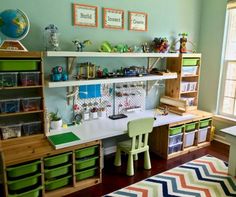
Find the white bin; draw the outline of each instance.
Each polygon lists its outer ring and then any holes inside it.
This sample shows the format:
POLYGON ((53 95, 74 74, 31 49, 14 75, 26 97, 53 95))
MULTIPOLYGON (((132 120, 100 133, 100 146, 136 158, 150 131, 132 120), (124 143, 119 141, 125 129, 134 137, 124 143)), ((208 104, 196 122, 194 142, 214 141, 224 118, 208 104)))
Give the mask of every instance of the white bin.
POLYGON ((208 129, 210 127, 206 127, 206 128, 199 129, 198 134, 198 141, 199 143, 202 142, 206 141, 208 129))
POLYGON ((191 131, 193 132, 186 132, 185 135, 184 147, 188 147, 193 145, 194 144, 194 140, 196 131, 191 131))

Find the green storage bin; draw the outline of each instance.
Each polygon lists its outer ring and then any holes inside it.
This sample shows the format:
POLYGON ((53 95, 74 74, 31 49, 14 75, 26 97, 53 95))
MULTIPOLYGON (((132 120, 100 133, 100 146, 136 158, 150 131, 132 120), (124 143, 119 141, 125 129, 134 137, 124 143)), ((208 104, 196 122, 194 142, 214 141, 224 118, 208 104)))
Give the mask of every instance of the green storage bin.
POLYGON ((40 195, 40 193, 43 187, 41 185, 40 187, 36 187, 38 188, 22 193, 16 194, 9 194, 8 197, 39 197, 40 195))
POLYGON ((169 135, 174 135, 178 134, 182 132, 182 128, 185 126, 182 125, 180 126, 178 126, 169 128, 169 135))
POLYGON ((76 150, 75 153, 76 159, 82 158, 84 157, 91 156, 95 154, 98 148, 98 146, 92 146, 87 148, 76 150))
POLYGON ((182 61, 182 65, 187 66, 196 66, 198 63, 199 59, 183 59, 182 61))
POLYGON ((58 155, 45 158, 44 159, 44 166, 47 167, 51 167, 66 163, 70 160, 70 155, 73 153, 69 152, 67 153, 66 153, 58 155))
POLYGON ((36 175, 25 178, 12 181, 9 181, 7 182, 9 190, 12 191, 20 190, 21 189, 35 185, 39 182, 39 177, 41 177, 41 174, 36 174, 36 175))
POLYGON ((87 158, 89 159, 77 160, 76 163, 76 170, 80 171, 81 170, 91 167, 94 167, 96 164, 98 159, 98 155, 97 157, 87 158))
POLYGON ((71 168, 72 164, 67 164, 67 165, 51 169, 52 170, 45 169, 45 177, 46 179, 50 179, 60 176, 68 174, 70 171, 70 166, 71 168))
POLYGON ((45 190, 48 191, 54 190, 65 186, 69 185, 71 181, 71 176, 72 175, 68 176, 62 178, 49 181, 46 181, 45 184, 45 190))
POLYGON ((31 174, 37 172, 40 167, 41 161, 36 161, 31 163, 20 165, 15 166, 11 167, 8 167, 7 170, 7 176, 11 178, 15 178, 26 175, 31 174))
POLYGON ((94 176, 96 173, 97 167, 93 168, 83 171, 76 173, 76 181, 80 181, 87 178, 94 176))
POLYGON ((38 70, 38 68, 37 61, 35 60, 31 61, 33 60, 1 60, 0 63, 0 71, 33 71, 38 70))
POLYGON ((204 120, 200 120, 199 127, 202 128, 208 127, 210 124, 211 119, 206 119, 204 120))
POLYGON ((195 123, 191 123, 185 124, 185 132, 189 132, 194 131, 196 127, 196 123, 194 122, 195 123))

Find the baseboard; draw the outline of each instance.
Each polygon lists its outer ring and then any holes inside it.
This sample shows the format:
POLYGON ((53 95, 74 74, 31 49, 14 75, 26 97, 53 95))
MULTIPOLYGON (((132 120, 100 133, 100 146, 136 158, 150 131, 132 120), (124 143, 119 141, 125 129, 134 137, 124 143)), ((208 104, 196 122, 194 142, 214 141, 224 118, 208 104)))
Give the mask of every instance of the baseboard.
POLYGON ((110 147, 104 148, 104 155, 108 155, 116 152, 116 146, 112 146, 110 147))
POLYGON ((214 136, 214 140, 220 142, 224 144, 230 145, 225 139, 225 137, 220 135, 215 134, 214 136))

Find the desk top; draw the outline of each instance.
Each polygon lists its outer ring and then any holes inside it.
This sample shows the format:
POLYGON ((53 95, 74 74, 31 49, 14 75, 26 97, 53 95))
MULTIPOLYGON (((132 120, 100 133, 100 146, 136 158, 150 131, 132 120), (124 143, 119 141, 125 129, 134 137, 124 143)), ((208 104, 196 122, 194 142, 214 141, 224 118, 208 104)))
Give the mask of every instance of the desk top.
POLYGON ((129 117, 125 118, 116 120, 112 120, 108 118, 98 119, 86 121, 84 121, 81 125, 69 127, 66 129, 62 129, 59 131, 50 131, 49 135, 53 135, 62 133, 67 132, 72 132, 80 138, 80 140, 75 142, 69 143, 64 144, 55 146, 56 149, 62 148, 70 146, 84 143, 92 141, 97 140, 113 137, 127 133, 127 123, 132 120, 140 118, 148 117, 156 117, 153 127, 156 127, 173 123, 180 122, 188 120, 194 120, 195 118, 199 118, 199 112, 194 114, 189 114, 182 116, 176 114, 170 113, 169 114, 165 116, 161 115, 157 115, 155 116, 155 110, 147 110, 139 112, 134 112, 126 114, 129 117))
POLYGON ((223 133, 231 135, 236 137, 236 126, 231 126, 233 127, 228 127, 221 130, 223 133))

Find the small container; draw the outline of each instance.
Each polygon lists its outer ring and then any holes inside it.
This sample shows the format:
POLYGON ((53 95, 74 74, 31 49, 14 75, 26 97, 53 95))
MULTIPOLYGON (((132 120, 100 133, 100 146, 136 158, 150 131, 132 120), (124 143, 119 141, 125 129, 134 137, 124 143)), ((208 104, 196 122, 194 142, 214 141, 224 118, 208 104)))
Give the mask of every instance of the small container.
POLYGON ((178 134, 182 132, 182 128, 185 126, 182 125, 180 126, 178 126, 169 128, 169 135, 174 135, 178 134))
POLYGON ((182 76, 195 75, 197 74, 197 70, 198 66, 183 66, 182 69, 182 76))
POLYGON ((8 125, 0 126, 2 135, 2 139, 4 140, 17 137, 21 137, 21 124, 11 124, 13 125, 8 125))
POLYGON ((79 149, 75 151, 75 155, 76 159, 79 159, 85 157, 91 156, 95 154, 95 152, 96 154, 98 150, 98 146, 90 146, 92 147, 82 148, 84 149, 79 149))
POLYGON ((188 90, 189 83, 187 82, 181 82, 181 92, 187 92, 188 90))
POLYGON ((24 112, 31 111, 35 111, 40 110, 40 105, 41 97, 32 97, 28 98, 23 98, 21 99, 22 109, 24 112))
POLYGON ((198 82, 189 82, 188 89, 188 91, 196 91, 197 83, 198 82))
POLYGON ((182 147, 182 142, 180 142, 180 143, 172 145, 169 145, 168 148, 168 152, 169 154, 180 151, 182 147))
POLYGON ((190 106, 194 106, 194 102, 195 98, 193 97, 181 97, 181 100, 183 100, 187 101, 187 105, 190 106))
POLYGON ((49 169, 45 169, 45 177, 46 179, 50 179, 61 176, 66 175, 69 173, 70 173, 72 164, 69 164, 65 165, 55 168, 48 170, 49 169))
POLYGON ((40 121, 35 121, 33 122, 23 123, 22 126, 22 134, 23 136, 27 136, 39 133, 41 130, 42 132, 42 122, 40 121))
POLYGON ((198 65, 199 59, 185 58, 182 60, 182 65, 185 66, 194 66, 198 65))
POLYGON ((208 127, 210 124, 210 120, 212 119, 207 119, 203 120, 200 120, 199 127, 202 128, 208 127))
POLYGON ((0 72, 0 87, 13 87, 17 86, 17 76, 18 72, 0 72))
POLYGON ((41 186, 40 186, 34 189, 32 189, 22 193, 14 192, 14 194, 8 194, 8 197, 17 197, 15 196, 20 197, 37 197, 41 196, 40 194, 42 189, 44 188, 41 186))
POLYGON ((192 131, 192 132, 185 133, 185 136, 184 147, 188 147, 193 145, 194 144, 194 140, 196 131, 192 131))
POLYGON ((98 112, 90 112, 90 115, 91 119, 97 119, 98 117, 98 112))
POLYGON ((106 111, 100 111, 98 112, 99 118, 106 118, 106 111))
POLYGON ((196 123, 194 122, 195 123, 191 123, 185 124, 185 132, 189 132, 194 131, 196 127, 196 123))
POLYGON ((181 142, 182 141, 182 137, 183 133, 180 133, 180 134, 169 136, 169 145, 173 145, 181 142))
POLYGON ((54 167, 58 165, 65 164, 66 164, 70 161, 71 155, 73 153, 69 152, 67 153, 66 153, 58 155, 45 158, 44 159, 44 166, 47 168, 54 167))
POLYGON ((20 112, 20 99, 7 99, 3 100, 0 100, 0 113, 13 113, 20 112))
POLYGON ((96 166, 95 168, 93 168, 79 172, 76 173, 76 181, 80 181, 90 177, 95 176, 97 168, 96 166))
POLYGON ((78 171, 83 170, 88 168, 93 167, 97 164, 98 156, 95 157, 87 158, 86 158, 78 160, 77 159, 75 166, 76 164, 76 170, 78 171))
POLYGON ((47 181, 45 183, 45 190, 48 191, 54 190, 65 186, 70 184, 71 182, 71 178, 72 176, 71 175, 58 179, 47 181))
POLYGON ((20 59, 15 60, 11 59, 12 60, 1 60, 0 63, 0 71, 23 71, 36 70, 38 69, 38 65, 37 61, 33 60, 18 60, 20 59))
POLYGON ((40 72, 36 72, 38 71, 34 72, 21 72, 19 73, 20 83, 23 86, 30 86, 39 85, 39 76, 40 72))
POLYGON ((89 112, 85 111, 82 113, 82 117, 84 121, 85 119, 85 121, 90 119, 90 115, 89 112))
POLYGON ((205 128, 199 129, 198 134, 198 141, 199 143, 204 142, 206 141, 208 130, 209 127, 207 127, 205 128))

